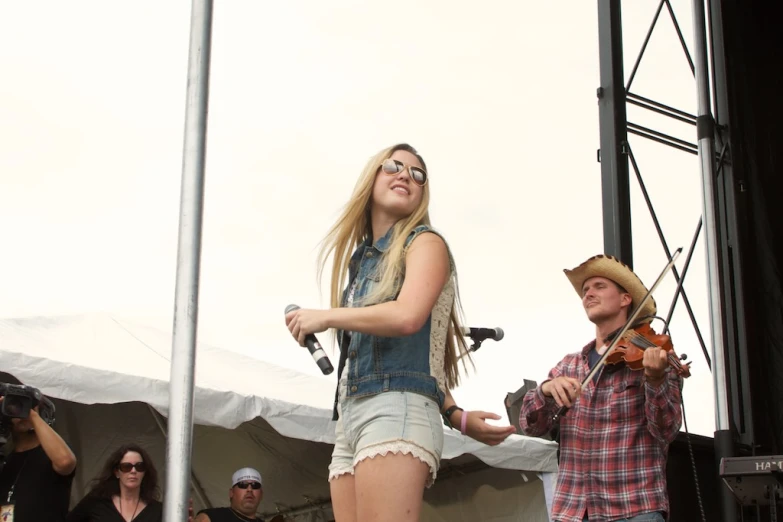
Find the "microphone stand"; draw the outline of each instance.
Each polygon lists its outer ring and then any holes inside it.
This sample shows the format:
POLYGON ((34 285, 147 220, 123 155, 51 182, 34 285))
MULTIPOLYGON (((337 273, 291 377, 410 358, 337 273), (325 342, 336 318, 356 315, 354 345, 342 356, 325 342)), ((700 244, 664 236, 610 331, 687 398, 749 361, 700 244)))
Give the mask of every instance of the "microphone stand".
POLYGON ((472 342, 472 346, 469 348, 468 352, 474 352, 478 350, 481 346, 483 340, 476 340, 474 339, 468 335, 468 337, 470 337, 472 342))
POLYGON ((474 352, 480 348, 483 340, 479 340, 477 341, 473 339, 469 334, 464 337, 470 337, 472 344, 465 352, 458 356, 457 360, 459 361, 470 353, 474 352))
POLYGON ((463 355, 459 356, 458 360, 460 359, 469 353, 477 351, 485 340, 490 339, 489 337, 481 338, 475 338, 472 334, 468 333, 463 336, 471 339, 472 344, 470 348, 463 355))

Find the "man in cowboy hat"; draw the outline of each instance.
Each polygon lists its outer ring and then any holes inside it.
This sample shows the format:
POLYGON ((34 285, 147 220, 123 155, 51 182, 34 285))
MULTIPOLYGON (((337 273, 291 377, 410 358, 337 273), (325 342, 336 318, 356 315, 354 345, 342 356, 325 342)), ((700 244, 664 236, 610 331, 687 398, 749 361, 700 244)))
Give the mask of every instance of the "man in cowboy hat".
MULTIPOLYGON (((582 382, 607 348, 612 334, 622 328, 630 315, 647 294, 647 288, 628 266, 611 256, 600 255, 591 258, 572 270, 565 270, 565 274, 579 295, 589 320, 595 324, 596 336, 581 351, 567 355, 554 367, 542 384, 525 395, 520 414, 520 427, 529 436, 543 436, 553 428, 553 416, 563 405, 570 409, 559 421, 560 451, 559 469, 551 516, 553 520, 561 522, 665 521, 669 508, 665 474, 668 446, 678 433, 681 423, 681 399, 682 377, 675 371, 670 370, 666 351, 658 347, 644 349, 643 371, 633 371, 623 363, 604 367, 583 390, 582 382)), ((636 316, 643 322, 650 322, 656 314, 656 303, 650 297, 636 316)))

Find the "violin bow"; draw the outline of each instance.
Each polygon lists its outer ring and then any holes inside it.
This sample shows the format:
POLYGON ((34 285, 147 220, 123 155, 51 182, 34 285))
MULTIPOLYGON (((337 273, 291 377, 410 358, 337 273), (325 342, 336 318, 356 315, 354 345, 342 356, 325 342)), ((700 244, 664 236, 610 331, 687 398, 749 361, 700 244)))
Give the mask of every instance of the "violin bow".
MULTIPOLYGON (((675 251, 665 267, 647 293, 635 308, 633 312, 628 318, 625 324, 614 337, 607 349, 602 355, 582 382, 581 387, 583 391, 588 384, 601 369, 605 365, 605 361, 612 352, 618 343, 636 320, 643 306, 649 299, 654 291, 659 285, 674 265, 676 260, 682 251, 682 246, 675 251)), ((568 411, 569 407, 563 406, 552 417, 552 423, 558 423, 560 418, 568 411)))

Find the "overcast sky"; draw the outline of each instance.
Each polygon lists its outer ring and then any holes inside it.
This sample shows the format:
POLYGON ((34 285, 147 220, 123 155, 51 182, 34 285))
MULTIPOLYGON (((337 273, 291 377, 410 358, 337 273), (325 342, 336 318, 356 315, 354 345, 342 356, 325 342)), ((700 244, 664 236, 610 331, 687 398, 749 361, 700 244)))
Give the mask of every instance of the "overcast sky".
MULTIPOLYGON (((502 399, 526 378, 540 382, 563 354, 580 349, 595 333, 562 271, 603 250, 598 115, 595 93, 599 80, 596 2, 473 2, 449 0, 380 2, 296 0, 276 3, 235 0, 215 3, 214 17, 199 328, 200 340, 319 376, 310 356, 291 339, 282 319, 285 305, 326 306, 328 281, 319 289, 315 276, 317 246, 349 196, 363 165, 378 149, 403 140, 417 147, 428 163, 432 193, 431 216, 455 253, 467 322, 469 326, 503 327, 507 336, 499 343, 488 341, 474 356, 478 370, 454 393, 460 406, 505 414, 502 399)), ((104 312, 170 327, 173 307, 190 11, 187 1, 4 2, 0 26, 0 220, 4 247, 0 259, 0 317, 104 312)), ((697 157, 631 136, 630 141, 671 249, 689 246, 701 211, 701 188, 697 157)), ((631 91, 695 114, 695 84, 665 9, 631 91)), ((676 350, 694 361, 683 395, 690 431, 710 435, 714 432, 712 379, 681 301, 670 323, 676 350)), ((667 262, 635 179, 632 192, 635 269, 649 285, 667 262)), ((630 71, 658 3, 623 3, 626 74, 630 71)), ((685 285, 706 342, 710 343, 703 244, 698 243, 685 285)), ((695 142, 695 129, 629 107, 629 120, 695 142)), ((671 274, 655 295, 661 317, 668 313, 675 284, 671 274)), ((690 2, 673 0, 687 44, 692 42, 690 2)))

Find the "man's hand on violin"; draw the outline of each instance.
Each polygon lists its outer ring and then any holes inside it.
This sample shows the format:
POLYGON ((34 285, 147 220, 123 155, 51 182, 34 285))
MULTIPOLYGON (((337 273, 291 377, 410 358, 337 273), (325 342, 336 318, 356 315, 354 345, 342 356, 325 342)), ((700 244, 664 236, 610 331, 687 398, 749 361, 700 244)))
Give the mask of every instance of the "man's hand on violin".
POLYGON ((570 377, 560 376, 546 382, 541 385, 541 391, 546 396, 552 397, 559 407, 565 406, 570 408, 581 392, 581 381, 570 377))
POLYGON ((667 351, 658 347, 652 347, 644 350, 643 364, 645 376, 652 381, 658 381, 662 380, 669 365, 667 351))

